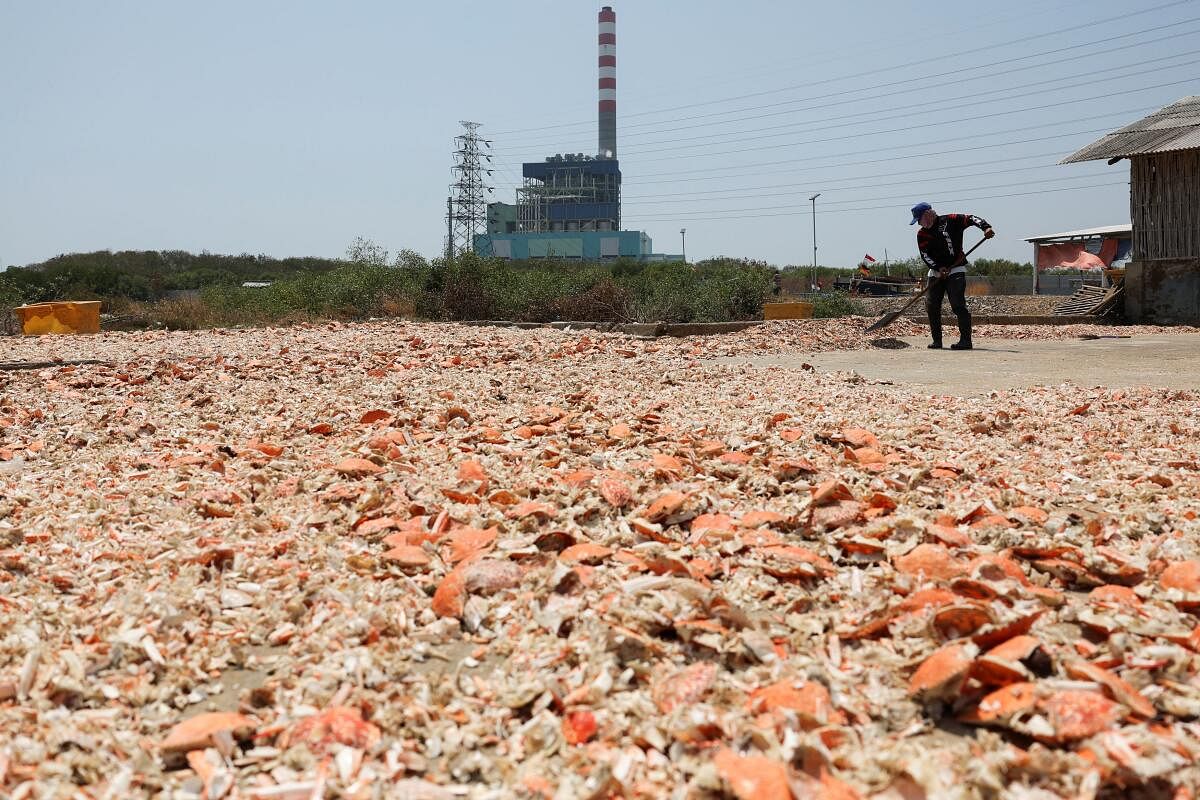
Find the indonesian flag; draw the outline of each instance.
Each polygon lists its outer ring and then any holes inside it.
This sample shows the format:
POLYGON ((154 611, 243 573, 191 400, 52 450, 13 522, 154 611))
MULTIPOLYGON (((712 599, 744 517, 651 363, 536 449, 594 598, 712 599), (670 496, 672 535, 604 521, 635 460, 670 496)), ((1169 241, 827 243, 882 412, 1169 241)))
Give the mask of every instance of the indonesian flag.
POLYGON ((877 260, 873 257, 868 253, 869 254, 865 254, 864 259, 865 262, 874 262, 877 260))

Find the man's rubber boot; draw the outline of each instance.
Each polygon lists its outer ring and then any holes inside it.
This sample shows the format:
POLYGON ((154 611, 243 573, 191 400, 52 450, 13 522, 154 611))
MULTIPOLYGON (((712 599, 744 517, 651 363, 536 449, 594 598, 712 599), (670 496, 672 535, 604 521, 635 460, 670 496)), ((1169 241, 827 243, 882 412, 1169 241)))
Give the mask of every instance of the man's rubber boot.
POLYGON ((933 312, 928 312, 928 319, 930 327, 932 343, 928 345, 928 349, 942 349, 942 324, 940 314, 935 315, 933 312))
POLYGON ((960 335, 960 341, 950 346, 951 350, 969 350, 973 349, 972 342, 972 330, 969 316, 966 320, 960 319, 958 324, 960 335))

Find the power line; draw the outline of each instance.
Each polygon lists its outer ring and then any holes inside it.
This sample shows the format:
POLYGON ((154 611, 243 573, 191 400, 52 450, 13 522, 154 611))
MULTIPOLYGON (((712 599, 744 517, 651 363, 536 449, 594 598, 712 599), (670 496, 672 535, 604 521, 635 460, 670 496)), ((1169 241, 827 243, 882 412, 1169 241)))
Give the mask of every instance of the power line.
MULTIPOLYGON (((747 69, 724 70, 718 73, 691 75, 693 81, 704 81, 706 85, 712 85, 712 79, 728 78, 735 76, 757 76, 775 74, 782 72, 793 72, 798 69, 817 64, 827 68, 829 63, 860 57, 859 53, 873 44, 880 43, 895 44, 895 36, 856 42, 856 54, 848 55, 844 46, 822 50, 806 50, 806 57, 782 59, 758 64, 747 69)), ((1023 10, 1019 13, 1008 17, 995 17, 989 14, 984 22, 955 29, 950 35, 958 36, 983 28, 994 29, 997 25, 1019 19, 1024 26, 1028 26, 1029 20, 1035 17, 1058 12, 1071 7, 1090 4, 1090 0, 1073 0, 1054 7, 1044 5, 1032 12, 1023 10)), ((666 96, 677 94, 674 88, 653 92, 636 92, 628 96, 638 99, 666 96)))
MULTIPOLYGON (((1110 177, 1112 172, 1095 172, 1076 176, 977 186, 971 188, 981 190, 997 189, 1036 184, 1046 184, 1080 180, 1087 178, 1110 177)), ((683 214, 706 213, 736 214, 746 212, 801 207, 797 205, 781 205, 713 210, 666 212, 683 214)), ((858 197, 841 200, 829 200, 822 202, 824 206, 898 199, 902 199, 908 195, 888 195, 886 196, 858 197)), ((737 198, 714 198, 704 202, 711 202, 737 198)), ((808 190, 803 191, 781 196, 790 196, 798 194, 807 194, 808 190)), ((767 196, 750 196, 746 199, 754 199, 767 196)), ((927 190, 926 194, 937 194, 927 190)), ((670 201, 676 203, 687 201, 670 201)))
MULTIPOLYGON (((638 133, 628 133, 629 129, 724 116, 739 115, 735 119, 709 122, 710 125, 726 125, 748 120, 787 115, 823 108, 923 91, 923 87, 913 87, 911 78, 900 80, 863 88, 845 90, 762 105, 649 122, 622 124, 623 138, 637 138, 638 133), (879 94, 746 117, 741 112, 788 106, 810 101, 841 97, 870 90, 890 87, 909 87, 879 94)), ((1195 34, 1195 30, 1172 33, 1174 34, 1143 42, 1137 42, 1119 47, 1107 47, 1099 52, 1092 41, 1060 49, 1058 53, 1086 48, 1089 52, 1077 57, 1060 58, 969 78, 958 77, 964 81, 974 81, 1069 62, 1073 63, 1083 58, 1101 56, 1109 57, 1113 52, 1150 45, 1195 34)), ((1167 29, 1174 29, 1181 25, 1200 22, 1200 16, 1113 37, 1109 40, 1122 39, 1167 29)), ((982 69, 1038 57, 1044 55, 1040 53, 964 68, 968 70, 982 69)), ((677 128, 668 128, 656 131, 648 131, 639 135, 694 129, 694 125, 677 128)), ((1135 64, 1123 64, 1105 71, 1126 68, 1135 64)), ((535 145, 539 139, 526 140, 535 145)), ((499 149, 499 153, 512 153, 507 150, 499 149)), ((1138 61, 1136 66, 1150 62, 1138 61)))
MULTIPOLYGON (((934 127, 944 127, 949 124, 968 122, 1061 107, 1066 105, 1090 102, 1195 82, 1194 77, 1174 81, 1097 95, 1060 101, 1053 103, 1009 109, 1003 111, 963 117, 950 121, 923 122, 919 124, 863 133, 864 137, 905 132, 934 127)), ((639 163, 647 163, 730 155, 792 147, 842 141, 845 136, 835 136, 721 150, 637 159, 639 163)), ((812 131, 843 128, 857 123, 840 123, 835 125, 813 128, 812 131)), ((647 152, 673 151, 682 148, 664 148, 647 152)), ((897 117, 914 116, 911 112, 897 117)), ((956 139, 936 141, 955 141, 956 139)))
MULTIPOLYGON (((1125 74, 1086 80, 1070 84, 1056 85, 1032 91, 1025 91, 1034 87, 1049 84, 1058 84, 1060 80, 1069 80, 1122 69, 1129 65, 1075 75, 1060 79, 1052 79, 940 99, 941 103, 955 103, 959 101, 967 101, 956 106, 954 110, 974 106, 991 104, 1001 100, 1010 100, 1014 98, 971 99, 986 95, 992 95, 1007 92, 1020 92, 1024 96, 1050 93, 1159 72, 1161 68, 1143 69, 1125 74)), ((858 112, 839 116, 829 117, 818 121, 825 122, 870 116, 872 122, 884 121, 928 114, 928 109, 911 110, 889 116, 878 116, 882 113, 901 110, 912 106, 894 106, 889 108, 858 112)), ((727 142, 751 141, 788 135, 788 133, 775 133, 752 137, 724 139, 707 144, 719 144, 727 142)), ((1139 62, 1139 66, 1173 60, 1198 54, 1200 50, 1193 50, 1175 55, 1139 62)), ((812 125, 812 120, 778 126, 771 126, 727 133, 740 133, 812 125)), ((710 135, 654 142, 649 144, 666 144, 691 141, 717 137, 725 134, 710 135)), ((809 130, 826 130, 861 124, 861 120, 849 122, 810 128, 809 130)), ((639 154, 672 150, 679 147, 626 150, 626 154, 632 153, 639 154)), ((1011 112, 1000 112, 996 114, 960 118, 953 121, 966 121, 1005 114, 1011 112)), ((1189 66, 1200 62, 1200 60, 1193 60, 1171 66, 1178 67, 1189 66)), ((1012 111, 1040 110, 1044 105, 1027 109, 1015 109, 1012 111)), ((683 145, 681 147, 701 147, 705 144, 683 145)), ((1131 92, 1158 87, 1139 87, 1131 92)), ((1082 102, 1092 98, 1063 102, 1082 102)), ((868 131, 873 135, 877 131, 868 131)), ((878 131, 884 133, 890 131, 878 131)))
MULTIPOLYGON (((1190 3, 1195 0, 1173 0, 1163 4, 1102 19, 1078 23, 1070 27, 1024 36, 1018 39, 987 45, 976 46, 970 49, 890 66, 877 68, 857 73, 757 92, 731 96, 703 102, 687 104, 650 111, 627 114, 626 118, 659 114, 762 96, 766 96, 808 87, 824 85, 839 81, 870 76, 912 66, 921 66, 983 51, 1021 44, 1122 20, 1190 3)), ((501 135, 593 124, 593 119, 585 122, 575 122, 499 131, 493 135, 501 135)))
MULTIPOLYGON (((868 166, 896 161, 935 157, 940 158, 948 154, 979 151, 999 147, 1043 142, 1066 138, 1110 132, 1111 126, 1044 136, 914 154, 903 154, 845 162, 844 157, 906 148, 913 145, 905 145, 889 148, 874 148, 867 150, 722 167, 717 166, 694 170, 650 173, 632 182, 627 180, 625 185, 634 186, 667 183, 702 182, 734 178, 807 174, 816 171, 859 166, 868 166), (745 172, 745 168, 768 167, 812 161, 822 159, 837 159, 830 163, 784 170, 774 169, 756 172, 745 172), (711 173, 733 169, 741 171, 736 175, 716 175, 711 173), (679 177, 699 172, 704 174, 679 177)), ((1158 105, 1127 110, 1088 118, 1097 121, 1113 116, 1124 118, 1134 114, 1157 110, 1158 105)), ((1049 156, 1059 158, 1064 154, 1060 151, 1055 153, 990 160, 991 164, 1049 156)), ((994 133, 1013 133, 1047 127, 1046 123, 994 133)), ((954 165, 949 168, 970 166, 970 164, 954 165)), ((919 174, 926 170, 910 171, 919 174)), ((943 140, 953 142, 959 139, 943 140)))
MULTIPOLYGON (((838 169, 848 166, 863 166, 888 161, 907 159, 909 155, 894 158, 841 163, 794 169, 742 173, 736 176, 722 176, 705 175, 683 178, 669 178, 649 181, 639 180, 628 185, 675 183, 685 183, 718 180, 727 180, 732 177, 745 177, 795 175, 804 174, 829 169, 838 169)), ((1066 154, 1061 151, 1030 156, 1020 156, 1001 159, 990 159, 989 163, 1003 163, 1036 158, 1051 157, 1056 161, 1066 154)), ((900 174, 917 174, 929 171, 928 169, 888 173, 880 173, 881 176, 900 174)), ((973 164, 951 165, 946 168, 969 167, 973 164)))
MULTIPOLYGON (((648 177, 687 174, 702 172, 710 173, 719 170, 737 170, 749 168, 836 158, 897 150, 933 144, 951 143, 963 140, 1025 131, 1060 125, 1061 121, 979 134, 936 140, 927 140, 914 144, 898 145, 886 148, 875 148, 831 154, 727 166, 709 166, 691 170, 683 170, 655 173, 643 173, 648 177)), ((897 156, 873 161, 896 160, 902 158, 940 157, 948 153, 967 152, 1014 144, 1024 144, 1098 133, 1110 132, 1105 128, 1050 135, 999 143, 897 156)), ((1156 110, 1158 106, 1151 106, 1124 112, 1120 115, 1156 110)), ((869 160, 856 163, 874 163, 869 160)), ((1113 114, 1104 116, 1117 116, 1113 114)))
MULTIPOLYGON (((812 213, 804 207, 804 203, 794 207, 798 210, 786 213, 754 214, 743 216, 730 216, 726 215, 705 217, 699 217, 684 213, 661 217, 637 217, 639 223, 654 222, 664 222, 751 219, 787 216, 794 217, 812 213)), ((1129 181, 1120 181, 1083 186, 1041 190, 1036 191, 940 200, 939 204, 971 202, 979 200, 1000 199, 1119 186, 1129 186, 1129 181)), ((895 209, 894 203, 889 205, 823 210, 819 213, 826 214, 849 213, 866 211, 895 209)), ((714 212, 694 212, 698 213, 716 213, 714 212)))
MULTIPOLYGON (((851 156, 900 150, 923 145, 955 142, 965 139, 1024 132, 1057 125, 1062 123, 1044 123, 1042 124, 980 134, 968 137, 957 137, 940 140, 927 140, 914 145, 900 145, 884 148, 877 147, 863 150, 726 166, 710 166, 689 170, 676 170, 654 173, 641 173, 635 183, 626 181, 627 185, 717 180, 758 175, 792 174, 820 169, 840 169, 850 166, 862 166, 893 161, 943 156, 954 153, 979 151, 992 148, 1049 141, 1066 138, 1109 132, 1110 128, 1095 128, 1072 132, 929 152, 899 155, 853 161, 841 160, 851 156), (831 163, 782 173, 778 170, 756 173, 744 170, 832 159, 837 159, 831 163), (717 175, 713 173, 738 169, 739 176, 717 175), (678 177, 702 173, 695 177, 678 177), (646 179, 667 176, 660 180, 646 179)), ((1126 118, 1130 115, 1159 109, 1157 105, 1093 116, 1088 119, 1097 121, 1111 117, 1126 118)))
MULTIPOLYGON (((693 203, 722 202, 728 200, 751 199, 794 196, 809 193, 810 189, 800 190, 794 189, 787 192, 727 196, 723 197, 659 201, 652 200, 624 201, 623 205, 660 205, 664 203, 693 203)), ((1000 188, 1010 186, 1083 179, 1111 174, 1110 172, 1096 172, 1067 177, 1023 181, 1019 183, 973 187, 976 188, 1000 188)), ((831 192, 849 189, 858 189, 889 186, 899 186, 922 182, 921 178, 883 183, 873 183, 868 186, 856 185, 827 186, 823 184, 819 187, 822 192, 831 192)), ((1027 168, 970 173, 959 176, 939 176, 939 180, 952 180, 990 175, 1005 174, 1044 168, 1051 165, 1040 165, 1027 168)), ((826 204, 840 202, 859 202, 859 198, 848 201, 826 201, 826 204)))
MULTIPOLYGON (((1054 166, 1055 162, 1034 164, 1030 167, 1014 167, 1007 169, 995 169, 988 172, 979 172, 975 168, 977 164, 955 164, 945 167, 933 167, 922 169, 907 169, 892 173, 878 173, 874 175, 860 175, 848 176, 843 180, 874 180, 880 178, 892 178, 896 175, 924 175, 935 172, 941 174, 948 169, 972 169, 964 175, 948 175, 947 178, 969 178, 974 175, 998 175, 1025 172, 1032 169, 1043 169, 1054 166)), ((676 192, 664 192, 656 194, 626 194, 625 199, 634 199, 660 197, 694 197, 698 194, 717 194, 729 192, 748 192, 773 188, 785 188, 796 185, 792 182, 789 184, 769 184, 761 186, 741 186, 704 191, 676 192)), ((1000 163, 1014 161, 1031 161, 1035 158, 1057 158, 1061 156, 1060 152, 1044 152, 1035 156, 1015 156, 1011 158, 992 158, 991 163, 1000 163)), ((888 184, 876 184, 876 186, 888 186, 888 184)))

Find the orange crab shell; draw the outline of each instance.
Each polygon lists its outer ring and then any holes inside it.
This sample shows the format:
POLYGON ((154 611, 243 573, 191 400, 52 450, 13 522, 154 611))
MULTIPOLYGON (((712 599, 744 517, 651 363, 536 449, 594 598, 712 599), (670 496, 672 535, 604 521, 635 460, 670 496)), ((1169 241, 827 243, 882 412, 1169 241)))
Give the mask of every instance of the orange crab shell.
POLYGON ((927 699, 937 699, 957 694, 965 681, 971 668, 978 650, 971 643, 959 643, 946 646, 936 651, 923 662, 910 678, 908 686, 909 697, 923 697, 927 699))

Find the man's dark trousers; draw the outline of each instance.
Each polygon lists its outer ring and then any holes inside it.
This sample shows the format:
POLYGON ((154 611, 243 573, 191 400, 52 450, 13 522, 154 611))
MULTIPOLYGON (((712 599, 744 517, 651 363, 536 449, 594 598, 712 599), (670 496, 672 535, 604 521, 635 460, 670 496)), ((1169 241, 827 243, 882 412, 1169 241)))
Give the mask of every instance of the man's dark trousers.
POLYGON ((971 341, 971 316, 965 301, 966 274, 960 273, 951 275, 944 279, 938 278, 932 279, 927 296, 927 312, 933 343, 939 346, 942 342, 942 326, 941 313, 944 297, 948 295, 951 308, 957 319, 961 342, 969 345, 971 341))

